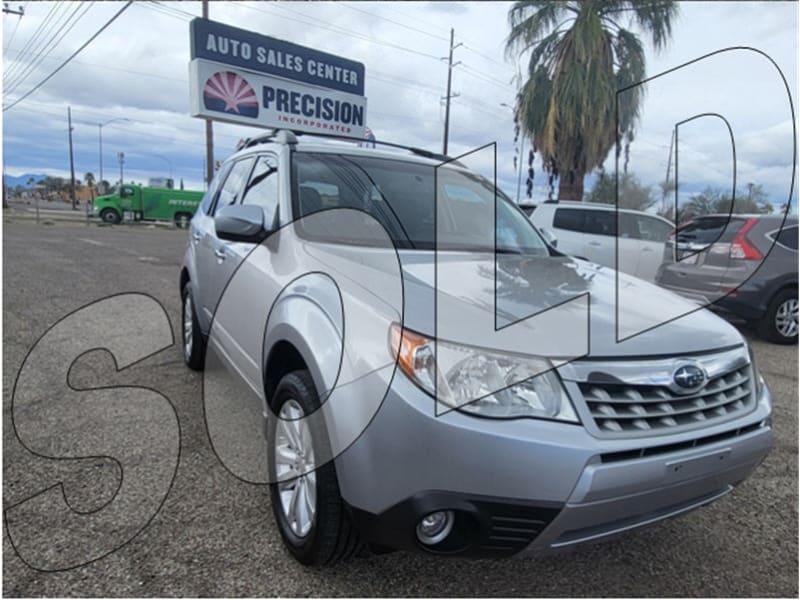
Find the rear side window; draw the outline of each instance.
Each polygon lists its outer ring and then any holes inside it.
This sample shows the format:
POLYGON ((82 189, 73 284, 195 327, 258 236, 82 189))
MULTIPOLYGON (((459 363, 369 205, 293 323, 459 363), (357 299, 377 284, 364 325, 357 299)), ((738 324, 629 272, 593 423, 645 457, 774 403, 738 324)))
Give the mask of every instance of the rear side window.
POLYGON ((598 235, 612 236, 616 236, 616 216, 614 212, 602 210, 588 210, 585 216, 585 232, 598 235))
POLYGON ((246 158, 235 163, 231 169, 220 190, 214 211, 215 215, 222 207, 234 204, 239 200, 243 191, 245 182, 249 174, 253 164, 253 158, 246 158))
POLYGON ((723 243, 730 243, 744 223, 744 220, 735 218, 729 219, 725 216, 718 217, 708 217, 697 219, 678 229, 677 240, 680 243, 688 243, 706 245, 718 242, 723 243))
POLYGON ((770 237, 783 246, 793 250, 798 250, 798 226, 791 226, 785 228, 780 231, 773 234, 770 237))
POLYGON ((635 217, 638 224, 638 230, 640 235, 640 239, 647 241, 658 242, 665 242, 672 230, 672 226, 658 219, 652 217, 641 215, 636 215, 635 217))
POLYGON ((555 211, 553 223, 553 227, 559 229, 580 232, 585 232, 585 211, 578 209, 560 208, 555 211))

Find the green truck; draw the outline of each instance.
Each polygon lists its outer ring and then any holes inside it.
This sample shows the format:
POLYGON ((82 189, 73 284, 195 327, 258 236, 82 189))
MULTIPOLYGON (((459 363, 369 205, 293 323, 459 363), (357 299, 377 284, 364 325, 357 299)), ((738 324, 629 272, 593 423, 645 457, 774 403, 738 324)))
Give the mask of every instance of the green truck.
POLYGON ((167 189, 148 187, 130 184, 126 184, 114 190, 112 194, 97 197, 93 203, 93 214, 106 223, 117 224, 124 220, 165 220, 172 221, 181 226, 185 226, 194 214, 203 197, 204 192, 194 191, 167 189))

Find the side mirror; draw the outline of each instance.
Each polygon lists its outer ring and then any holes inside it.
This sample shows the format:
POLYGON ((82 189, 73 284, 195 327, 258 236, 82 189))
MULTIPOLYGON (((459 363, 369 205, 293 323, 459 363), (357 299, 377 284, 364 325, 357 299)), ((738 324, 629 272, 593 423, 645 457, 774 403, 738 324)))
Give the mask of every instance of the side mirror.
POLYGON ((541 228, 540 232, 544 238, 547 243, 554 248, 557 248, 558 240, 556 236, 549 230, 545 228, 541 228))
POLYGON ((218 238, 230 241, 252 243, 259 243, 265 239, 269 233, 264 224, 264 212, 262 207, 253 205, 230 205, 221 208, 215 215, 215 230, 218 238))

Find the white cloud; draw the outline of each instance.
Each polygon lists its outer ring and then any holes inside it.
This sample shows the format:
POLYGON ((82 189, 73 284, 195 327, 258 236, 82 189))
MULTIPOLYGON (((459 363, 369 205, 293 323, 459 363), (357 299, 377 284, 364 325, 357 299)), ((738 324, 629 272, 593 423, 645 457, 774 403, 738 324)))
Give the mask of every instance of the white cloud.
MULTIPOLYGON (((456 32, 455 60, 463 62, 453 71, 453 91, 460 94, 452 103, 449 153, 456 155, 493 141, 498 142, 498 176, 502 188, 514 197, 518 175, 511 164, 514 153, 512 111, 499 105, 513 102, 516 88, 509 82, 517 67, 504 59, 509 2, 211 3, 210 12, 213 19, 364 62, 369 124, 378 138, 436 150, 441 150, 446 66, 450 27, 456 32)), ((189 19, 201 13, 199 2, 156 4, 137 2, 67 67, 30 98, 3 114, 4 161, 10 172, 23 168, 68 172, 65 113, 70 104, 75 122, 76 172, 98 171, 97 123, 121 116, 132 120, 104 127, 104 170, 113 173, 117 150, 130 156, 130 174, 166 175, 167 163, 152 153, 168 158, 176 176, 200 185, 203 174, 204 140, 202 122, 188 116, 189 19)), ((648 74, 653 75, 710 52, 734 45, 751 45, 769 54, 783 71, 797 100, 797 4, 788 3, 734 2, 683 2, 670 45, 659 56, 648 50, 648 74)), ((739 171, 776 193, 787 186, 771 184, 785 176, 787 165, 785 140, 791 124, 772 72, 752 59, 718 61, 717 74, 732 85, 721 106, 736 124, 737 153, 742 153, 739 171)), ((660 182, 665 171, 672 124, 679 115, 695 114, 697 101, 690 90, 701 91, 710 104, 709 77, 687 70, 672 79, 650 82, 642 113, 642 126, 631 149, 631 167, 647 181, 660 182)), ((41 64, 3 102, 7 105, 57 66, 119 8, 118 3, 97 3, 41 64)), ((18 54, 56 4, 31 2, 4 57, 4 69, 21 74, 27 63, 14 64, 18 54)), ((729 152, 719 135, 705 141, 695 135, 700 167, 695 174, 717 184, 729 169, 729 152)), ((215 124, 216 158, 231 154, 238 139, 256 132, 246 127, 215 124)), ((537 160, 534 190, 540 200, 546 192, 546 182, 537 160)), ((13 18, 3 19, 6 40, 17 24, 13 18)), ((66 15, 76 4, 59 2, 59 14, 66 15)))

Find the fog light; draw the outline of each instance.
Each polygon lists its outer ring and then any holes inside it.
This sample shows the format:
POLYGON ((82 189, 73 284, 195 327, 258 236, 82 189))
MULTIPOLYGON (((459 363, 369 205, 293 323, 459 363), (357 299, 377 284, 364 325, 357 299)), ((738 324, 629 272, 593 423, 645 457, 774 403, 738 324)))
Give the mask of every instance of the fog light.
POLYGON ((420 542, 426 545, 431 545, 439 543, 447 537, 452 530, 454 522, 454 516, 453 511, 439 511, 431 513, 422 518, 419 522, 416 529, 417 536, 420 542))

